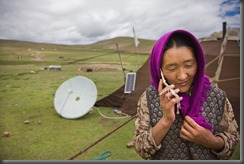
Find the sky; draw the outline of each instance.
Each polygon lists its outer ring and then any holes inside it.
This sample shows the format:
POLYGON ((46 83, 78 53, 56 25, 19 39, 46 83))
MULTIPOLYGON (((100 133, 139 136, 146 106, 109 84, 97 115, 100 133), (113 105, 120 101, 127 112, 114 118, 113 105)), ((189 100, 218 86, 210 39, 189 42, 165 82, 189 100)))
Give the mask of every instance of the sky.
POLYGON ((145 39, 156 40, 169 31, 177 29, 184 29, 190 31, 198 38, 211 35, 214 32, 222 31, 223 22, 227 22, 227 27, 240 27, 240 0, 43 0, 39 1, 35 0, 0 0, 0 39, 22 40, 25 41, 60 44, 88 44, 107 39, 123 36, 134 37, 133 32, 133 27, 135 30, 135 34, 138 39, 145 39))

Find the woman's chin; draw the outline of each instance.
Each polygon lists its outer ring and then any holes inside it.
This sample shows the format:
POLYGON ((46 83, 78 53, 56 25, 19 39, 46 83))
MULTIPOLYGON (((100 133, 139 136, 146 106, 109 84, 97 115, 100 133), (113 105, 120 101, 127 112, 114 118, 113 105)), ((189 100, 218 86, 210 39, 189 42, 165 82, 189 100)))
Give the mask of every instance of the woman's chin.
POLYGON ((190 89, 190 87, 179 87, 181 88, 177 88, 179 89, 181 93, 189 93, 190 89))

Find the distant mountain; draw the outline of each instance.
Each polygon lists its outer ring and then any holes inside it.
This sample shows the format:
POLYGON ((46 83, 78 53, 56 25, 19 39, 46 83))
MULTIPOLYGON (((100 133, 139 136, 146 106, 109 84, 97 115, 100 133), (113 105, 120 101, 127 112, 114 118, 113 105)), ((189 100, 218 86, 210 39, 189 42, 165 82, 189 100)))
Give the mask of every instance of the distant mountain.
POLYGON ((62 49, 66 49, 67 50, 71 48, 74 50, 78 51, 83 50, 97 50, 95 49, 104 50, 112 50, 117 51, 116 45, 117 43, 120 51, 121 52, 137 53, 149 55, 155 42, 154 40, 140 39, 141 38, 138 39, 140 43, 136 49, 134 42, 134 38, 130 37, 118 37, 114 38, 103 40, 97 42, 92 44, 82 45, 69 45, 57 44, 41 43, 24 41, 12 40, 4 40, 0 39, 0 48, 3 47, 20 47, 29 50, 40 50, 40 51, 53 49, 52 50, 62 49))
POLYGON ((151 53, 152 48, 156 41, 155 40, 151 40, 143 39, 138 38, 139 42, 140 42, 137 48, 135 47, 134 38, 130 37, 115 37, 115 38, 103 40, 86 46, 88 49, 88 47, 92 49, 112 49, 117 50, 116 45, 117 44, 120 51, 122 52, 124 51, 133 53, 137 53, 138 50, 138 53, 143 54, 141 53, 147 54, 151 53))
MULTIPOLYGON (((233 28, 229 28, 228 31, 228 40, 240 40, 240 28, 234 27, 233 28)), ((213 40, 222 39, 223 35, 223 32, 221 31, 217 32, 212 33, 210 36, 203 37, 198 39, 201 41, 206 40, 213 40)))
MULTIPOLYGON (((67 49, 70 47, 75 48, 78 52, 80 49, 93 50, 99 49, 102 50, 113 50, 117 51, 116 45, 117 43, 120 51, 120 52, 124 52, 137 53, 149 55, 150 54, 154 44, 155 44, 156 40, 154 40, 142 39, 138 38, 139 42, 140 42, 137 48, 135 47, 134 38, 132 37, 116 37, 110 39, 102 40, 92 44, 82 45, 70 45, 56 44, 40 43, 23 41, 9 40, 1 40, 0 38, 0 48, 4 46, 19 47, 25 48, 28 49, 42 49, 40 50, 47 49, 67 49)), ((239 40, 240 38, 240 28, 230 28, 228 34, 229 34, 228 39, 231 40, 239 40)), ((219 32, 215 32, 210 35, 205 37, 199 38, 198 37, 199 41, 210 40, 214 40, 221 39, 222 37, 222 31, 219 32)))

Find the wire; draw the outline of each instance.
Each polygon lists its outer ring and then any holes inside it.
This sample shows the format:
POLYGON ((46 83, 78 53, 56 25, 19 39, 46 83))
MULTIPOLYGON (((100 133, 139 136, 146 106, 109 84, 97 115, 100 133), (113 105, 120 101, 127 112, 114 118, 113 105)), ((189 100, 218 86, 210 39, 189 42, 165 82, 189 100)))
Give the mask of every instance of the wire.
POLYGON ((107 152, 103 152, 98 158, 94 158, 91 160, 101 160, 106 159, 107 161, 108 157, 109 157, 113 154, 112 153, 111 151, 105 151, 107 152), (107 154, 107 155, 106 156, 106 154, 107 154))
POLYGON ((100 112, 99 108, 93 107, 94 108, 97 110, 102 117, 110 119, 118 119, 129 118, 130 116, 116 117, 109 117, 104 115, 100 112))

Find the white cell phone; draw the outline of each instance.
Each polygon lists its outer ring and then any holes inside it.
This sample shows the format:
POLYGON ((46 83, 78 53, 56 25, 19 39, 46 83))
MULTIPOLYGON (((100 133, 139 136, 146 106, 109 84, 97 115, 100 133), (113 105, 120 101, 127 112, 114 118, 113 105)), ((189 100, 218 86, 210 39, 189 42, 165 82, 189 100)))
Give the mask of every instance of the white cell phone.
MULTIPOLYGON (((165 78, 164 77, 162 70, 160 68, 161 75, 163 82, 163 83, 166 87, 170 85, 167 83, 165 78)), ((180 97, 173 91, 175 90, 169 89, 169 90, 176 98, 180 97)))

